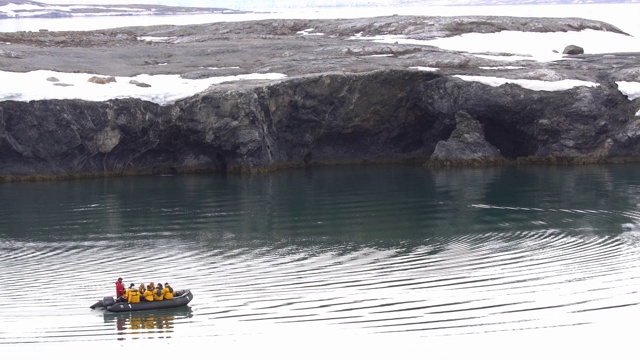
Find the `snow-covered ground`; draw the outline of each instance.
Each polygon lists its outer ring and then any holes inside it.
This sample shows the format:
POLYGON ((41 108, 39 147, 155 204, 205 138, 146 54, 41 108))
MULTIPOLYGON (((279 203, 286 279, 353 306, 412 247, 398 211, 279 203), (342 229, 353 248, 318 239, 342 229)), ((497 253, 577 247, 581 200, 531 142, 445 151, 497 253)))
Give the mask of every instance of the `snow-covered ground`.
POLYGON ((25 101, 51 99, 80 99, 92 101, 104 101, 117 98, 136 98, 165 105, 205 90, 210 86, 226 82, 260 79, 275 80, 284 78, 285 74, 271 73, 216 77, 204 79, 185 79, 177 75, 140 75, 133 77, 114 77, 115 81, 102 84, 88 81, 95 76, 105 79, 104 75, 80 73, 64 73, 44 70, 22 73, 0 71, 0 84, 5 84, 0 86, 0 101, 8 100, 25 101))
MULTIPOLYGON (((606 21, 635 36, 630 36, 593 30, 565 33, 532 33, 508 31, 492 34, 472 34, 426 41, 415 40, 392 34, 382 38, 371 38, 370 41, 406 43, 435 46, 445 49, 468 52, 478 56, 497 57, 488 53, 510 53, 518 56, 499 56, 502 60, 563 61, 562 51, 566 45, 572 44, 582 46, 586 53, 640 52, 640 4, 610 4, 606 5, 579 5, 559 6, 555 5, 486 7, 441 7, 430 9, 384 8, 364 8, 355 13, 351 12, 351 17, 399 14, 405 13, 448 16, 461 15, 490 15, 580 17, 606 21)), ((285 78, 287 74, 254 74, 193 80, 183 79, 176 75, 160 75, 152 76, 141 74, 134 78, 116 78, 116 82, 105 84, 97 84, 86 81, 92 76, 109 76, 109 74, 71 74, 40 71, 25 73, 0 72, 0 100, 11 100, 26 101, 44 99, 66 99, 75 98, 93 101, 101 101, 113 98, 133 97, 167 105, 179 99, 187 97, 223 82, 250 79, 267 79, 276 80, 285 78), (152 86, 142 87, 130 83, 132 79, 152 86), (46 79, 52 77, 58 78, 58 83, 46 79)), ((459 77, 468 81, 477 81, 493 86, 510 83, 538 91, 552 91, 563 90, 576 86, 598 86, 598 84, 568 79, 563 81, 511 80, 506 78, 473 76, 475 77, 459 77)), ((283 18, 308 17, 329 18, 347 14, 344 9, 338 13, 336 9, 314 10, 292 11, 275 14, 261 14, 262 18, 279 17, 283 18)), ((640 82, 618 82, 619 89, 630 99, 640 98, 640 82)), ((305 29, 298 36, 325 36, 312 29, 305 29)), ((416 68, 423 71, 439 71, 425 66, 416 68)), ((503 66, 503 71, 509 71, 513 67, 503 66)), ((197 24, 198 15, 191 15, 197 24)), ((65 22, 73 23, 75 19, 65 22)))
MULTIPOLYGON (((578 32, 562 32, 544 33, 534 32, 504 31, 497 33, 470 33, 448 38, 441 38, 433 40, 417 40, 398 36, 375 39, 376 42, 435 46, 443 49, 476 53, 510 53, 523 55, 511 60, 520 60, 529 57, 537 61, 549 61, 560 60, 564 58, 562 51, 567 44, 581 44, 586 53, 595 54, 640 51, 640 39, 610 32, 591 30, 586 30, 578 32)), ((511 58, 503 55, 502 60, 508 60, 511 58)))

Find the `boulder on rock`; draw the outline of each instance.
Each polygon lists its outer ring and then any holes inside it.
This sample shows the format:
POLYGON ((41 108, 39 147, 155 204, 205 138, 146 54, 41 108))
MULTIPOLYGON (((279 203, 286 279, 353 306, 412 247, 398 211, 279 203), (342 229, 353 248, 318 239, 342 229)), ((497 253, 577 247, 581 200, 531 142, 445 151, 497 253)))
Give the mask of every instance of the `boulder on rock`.
POLYGON ((115 76, 114 78, 113 76, 107 77, 93 76, 87 80, 90 82, 98 84, 105 84, 113 82, 116 82, 115 76))
POLYGON ((574 45, 569 45, 565 47, 563 51, 563 54, 573 55, 577 55, 584 54, 584 50, 582 47, 574 45))
POLYGON ((146 88, 151 87, 151 85, 146 83, 140 82, 136 80, 131 80, 130 79, 129 84, 137 85, 135 86, 146 88))

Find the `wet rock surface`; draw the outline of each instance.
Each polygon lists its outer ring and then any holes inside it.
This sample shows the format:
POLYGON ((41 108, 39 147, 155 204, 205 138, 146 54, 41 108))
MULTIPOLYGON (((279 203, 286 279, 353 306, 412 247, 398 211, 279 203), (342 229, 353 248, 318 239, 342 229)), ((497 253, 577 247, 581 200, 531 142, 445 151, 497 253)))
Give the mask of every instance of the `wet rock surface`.
MULTIPOLYGON (((224 83, 167 107, 131 98, 96 102, 76 100, 0 101, 0 175, 4 178, 48 176, 75 176, 132 173, 174 173, 198 171, 264 171, 289 166, 387 161, 431 162, 446 154, 447 161, 474 159, 475 150, 485 161, 520 161, 524 159, 562 159, 579 162, 637 158, 640 153, 640 103, 619 92, 615 81, 640 81, 639 54, 571 55, 571 61, 541 63, 533 61, 503 62, 427 46, 375 43, 365 38, 389 34, 424 40, 469 32, 526 31, 574 31, 589 28, 623 33, 609 24, 591 20, 493 17, 392 17, 340 20, 276 20, 184 26, 159 26, 82 32, 1 33, 0 54, 21 54, 17 57, 0 56, 0 69, 7 71, 51 70, 100 74, 105 77, 144 74, 178 74, 191 79, 251 73, 277 72, 289 76, 279 81, 258 80, 224 83), (570 79, 597 82, 600 86, 549 92, 528 90, 510 83, 497 87, 462 80, 452 75, 480 75, 551 81, 570 79), (508 71, 496 70, 505 64, 514 67, 508 71), (416 67, 438 68, 434 71, 419 71, 416 67)), ((568 44, 588 48, 588 44, 568 44)))

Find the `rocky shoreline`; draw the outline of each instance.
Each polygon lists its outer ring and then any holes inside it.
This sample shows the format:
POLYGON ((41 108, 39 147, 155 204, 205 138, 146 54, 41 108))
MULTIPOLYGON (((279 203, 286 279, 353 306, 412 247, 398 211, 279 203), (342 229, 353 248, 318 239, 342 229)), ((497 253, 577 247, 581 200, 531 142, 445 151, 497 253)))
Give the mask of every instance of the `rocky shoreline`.
POLYGON ((640 81, 638 53, 587 55, 571 55, 572 61, 548 62, 523 61, 509 62, 514 68, 508 72, 497 70, 504 62, 434 47, 370 42, 365 38, 395 33, 422 40, 471 32, 524 31, 574 31, 589 29, 623 33, 609 24, 591 20, 494 17, 427 17, 395 16, 375 18, 339 20, 274 20, 183 26, 158 26, 83 32, 47 32, 0 33, 0 70, 23 72, 44 69, 65 72, 84 72, 118 77, 140 74, 178 74, 191 80, 215 76, 273 72, 287 74, 286 80, 258 80, 219 84, 191 97, 166 106, 135 99, 117 99, 101 102, 77 100, 0 101, 0 177, 3 181, 136 174, 206 172, 263 172, 285 167, 343 163, 412 162, 434 166, 539 163, 583 163, 640 160, 640 100, 630 100, 617 89, 616 81, 640 81), (497 76, 516 79, 551 80, 571 79, 596 82, 598 87, 581 86, 562 91, 533 91, 510 83, 495 87, 458 78, 462 75, 497 76), (421 66, 438 70, 421 72, 421 66))

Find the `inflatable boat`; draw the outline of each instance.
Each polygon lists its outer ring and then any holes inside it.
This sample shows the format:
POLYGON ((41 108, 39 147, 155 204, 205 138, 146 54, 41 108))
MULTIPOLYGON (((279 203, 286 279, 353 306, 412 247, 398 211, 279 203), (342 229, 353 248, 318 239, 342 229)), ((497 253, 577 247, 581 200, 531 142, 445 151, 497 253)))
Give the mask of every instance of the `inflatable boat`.
POLYGON ((174 294, 174 298, 170 300, 163 300, 147 302, 148 301, 142 301, 138 303, 116 302, 113 297, 109 296, 105 297, 89 307, 92 309, 105 309, 110 312, 124 312, 144 310, 153 310, 175 308, 187 305, 193 298, 193 296, 190 289, 176 291, 174 294))

